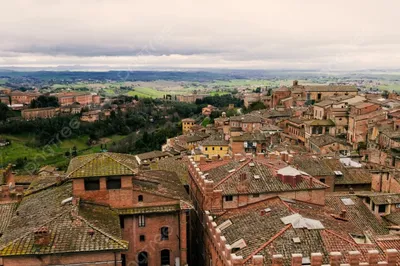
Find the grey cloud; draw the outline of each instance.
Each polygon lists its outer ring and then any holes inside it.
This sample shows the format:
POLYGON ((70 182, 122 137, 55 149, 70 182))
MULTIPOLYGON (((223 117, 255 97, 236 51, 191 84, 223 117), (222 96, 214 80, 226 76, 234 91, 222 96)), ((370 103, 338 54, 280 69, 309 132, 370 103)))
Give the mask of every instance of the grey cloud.
POLYGON ((334 66, 339 68, 392 67, 400 65, 400 34, 392 28, 397 24, 397 11, 400 7, 400 1, 388 0, 381 4, 374 0, 332 1, 251 0, 245 2, 237 0, 203 1, 174 0, 168 1, 155 0, 145 1, 121 0, 52 1, 48 0, 15 0, 2 3, 2 9, 7 10, 0 17, 0 66, 44 66, 71 65, 104 66, 108 68, 147 67, 218 67, 269 68, 294 67, 301 68, 310 67, 321 68, 334 66))

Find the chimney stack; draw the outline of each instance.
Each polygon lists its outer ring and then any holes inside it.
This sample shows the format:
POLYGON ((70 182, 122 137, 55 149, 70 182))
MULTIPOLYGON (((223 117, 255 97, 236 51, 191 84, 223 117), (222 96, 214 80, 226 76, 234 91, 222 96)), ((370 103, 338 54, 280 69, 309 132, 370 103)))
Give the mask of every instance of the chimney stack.
POLYGON ((34 245, 41 246, 48 246, 50 242, 50 234, 48 228, 44 226, 42 226, 34 231, 34 245))

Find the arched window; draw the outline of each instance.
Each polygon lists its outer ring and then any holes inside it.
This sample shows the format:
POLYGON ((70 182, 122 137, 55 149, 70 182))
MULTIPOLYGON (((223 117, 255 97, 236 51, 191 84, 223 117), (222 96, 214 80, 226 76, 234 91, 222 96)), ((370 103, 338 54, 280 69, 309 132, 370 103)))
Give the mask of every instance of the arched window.
POLYGON ((144 251, 138 254, 137 263, 138 266, 148 266, 148 253, 144 251))
POLYGON ((168 240, 169 238, 169 231, 168 227, 162 227, 161 230, 161 240, 168 240))
POLYGON ((138 201, 141 202, 143 201, 143 195, 139 195, 138 197, 138 201))
POLYGON ((165 266, 170 265, 170 251, 166 249, 161 251, 161 266, 165 266))

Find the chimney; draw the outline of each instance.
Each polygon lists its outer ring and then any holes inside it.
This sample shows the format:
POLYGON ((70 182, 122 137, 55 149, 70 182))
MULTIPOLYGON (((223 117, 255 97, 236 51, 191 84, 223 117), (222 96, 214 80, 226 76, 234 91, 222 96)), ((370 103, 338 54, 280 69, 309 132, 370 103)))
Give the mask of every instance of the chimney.
POLYGON ((342 258, 342 254, 339 252, 332 252, 329 254, 330 260, 330 265, 333 266, 339 266, 342 258))
POLYGON ((291 265, 294 266, 302 266, 302 254, 292 254, 292 261, 291 265))
POLYGON ((352 266, 359 266, 361 254, 359 251, 350 251, 348 252, 349 256, 349 264, 352 266))
POLYGON ((378 264, 379 251, 377 250, 368 250, 368 264, 371 266, 377 266, 378 264))
POLYGON ((340 214, 340 218, 346 219, 346 215, 347 211, 343 209, 342 209, 340 214))
POLYGON ((321 266, 322 264, 323 258, 321 253, 311 253, 311 266, 321 266))
POLYGON ((206 156, 202 155, 200 157, 200 165, 205 164, 206 164, 206 160, 207 160, 206 156))
POLYGON ((388 266, 395 266, 396 264, 398 252, 396 249, 387 249, 386 252, 386 260, 388 264, 388 266))
POLYGON ((229 161, 231 158, 232 157, 228 154, 226 154, 223 156, 223 160, 225 161, 229 161))
POLYGON ((42 226, 34 231, 34 245, 41 246, 48 246, 50 242, 50 234, 48 228, 44 226, 42 226))
POLYGON ((282 266, 283 264, 283 256, 280 254, 276 254, 272 256, 272 266, 282 266))
POLYGON ((252 260, 252 265, 255 266, 260 266, 264 265, 264 257, 261 255, 253 255, 252 260))

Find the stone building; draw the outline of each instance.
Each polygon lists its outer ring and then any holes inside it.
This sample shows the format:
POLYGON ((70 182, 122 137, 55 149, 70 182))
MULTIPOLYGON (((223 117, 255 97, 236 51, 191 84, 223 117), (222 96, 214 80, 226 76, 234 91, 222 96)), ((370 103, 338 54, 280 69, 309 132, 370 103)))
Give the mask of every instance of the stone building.
POLYGON ((21 113, 22 118, 26 120, 33 120, 39 118, 51 118, 57 116, 59 113, 59 108, 53 107, 44 107, 46 108, 42 108, 26 109, 22 110, 21 113))
POLYGON ((195 125, 195 120, 190 118, 186 118, 181 121, 182 123, 182 130, 183 134, 188 134, 193 126, 195 125))

